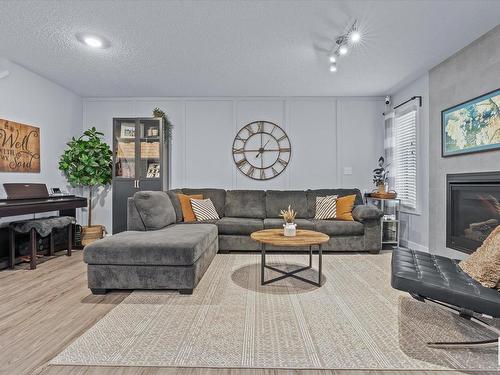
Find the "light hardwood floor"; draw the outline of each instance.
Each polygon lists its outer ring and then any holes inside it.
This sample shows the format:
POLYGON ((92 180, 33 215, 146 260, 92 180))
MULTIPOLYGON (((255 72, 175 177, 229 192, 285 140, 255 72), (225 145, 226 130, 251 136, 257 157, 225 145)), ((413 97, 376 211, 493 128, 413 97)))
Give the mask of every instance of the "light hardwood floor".
POLYGON ((306 370, 216 369, 133 367, 58 366, 49 366, 48 362, 72 342, 86 331, 124 299, 129 293, 113 293, 103 296, 93 296, 87 288, 86 270, 81 251, 75 251, 71 257, 61 255, 40 264, 36 270, 31 271, 21 266, 13 270, 0 270, 0 374, 11 375, 33 374, 54 375, 88 375, 92 374, 107 375, 170 375, 174 374, 189 375, 288 375, 367 374, 400 374, 404 373, 421 374, 455 373, 451 371, 418 371, 410 372, 398 371, 306 370))

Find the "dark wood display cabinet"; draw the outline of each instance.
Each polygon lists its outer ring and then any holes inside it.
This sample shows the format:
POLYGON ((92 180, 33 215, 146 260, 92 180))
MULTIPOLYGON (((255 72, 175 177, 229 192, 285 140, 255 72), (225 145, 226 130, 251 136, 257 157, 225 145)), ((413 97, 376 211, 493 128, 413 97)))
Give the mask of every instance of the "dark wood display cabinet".
POLYGON ((113 181, 112 185, 113 205, 113 235, 126 230, 127 216, 127 199, 138 191, 153 190, 160 191, 169 189, 170 159, 170 147, 164 138, 163 129, 163 120, 159 118, 113 118, 113 181))

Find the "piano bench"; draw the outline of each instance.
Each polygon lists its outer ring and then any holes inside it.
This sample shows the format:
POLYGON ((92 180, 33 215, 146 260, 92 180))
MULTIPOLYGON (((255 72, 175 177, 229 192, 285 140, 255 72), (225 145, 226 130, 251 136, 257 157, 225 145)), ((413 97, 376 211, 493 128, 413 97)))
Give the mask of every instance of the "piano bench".
POLYGON ((53 230, 67 227, 68 233, 67 256, 71 256, 73 240, 73 226, 76 222, 74 218, 69 216, 56 216, 44 218, 31 219, 13 222, 9 223, 9 247, 10 267, 14 269, 15 263, 15 233, 30 233, 30 269, 36 269, 37 263, 37 234, 43 237, 49 236, 49 256, 54 255, 54 245, 53 230))

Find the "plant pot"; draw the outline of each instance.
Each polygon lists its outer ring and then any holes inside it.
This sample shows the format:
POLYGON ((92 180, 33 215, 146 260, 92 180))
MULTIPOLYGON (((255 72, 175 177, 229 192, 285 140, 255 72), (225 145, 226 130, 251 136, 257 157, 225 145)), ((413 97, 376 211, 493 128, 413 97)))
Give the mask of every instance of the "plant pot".
POLYGON ((289 237, 297 236, 296 235, 296 224, 292 223, 285 223, 287 224, 283 224, 284 230, 284 236, 289 237))
POLYGON ((386 185, 384 184, 379 184, 378 186, 377 184, 377 189, 378 193, 384 194, 385 192, 386 194, 386 185))
POLYGON ((95 225, 91 226, 83 226, 82 229, 81 241, 83 246, 85 246, 91 243, 103 238, 104 236, 105 231, 105 227, 101 225, 95 225))

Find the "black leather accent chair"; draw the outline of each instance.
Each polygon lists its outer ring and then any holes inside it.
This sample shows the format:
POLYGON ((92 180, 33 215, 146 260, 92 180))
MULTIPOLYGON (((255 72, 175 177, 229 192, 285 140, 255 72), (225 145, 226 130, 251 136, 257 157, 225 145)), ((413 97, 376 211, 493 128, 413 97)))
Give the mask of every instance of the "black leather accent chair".
MULTIPOLYGON (((401 248, 393 249, 391 284, 393 288, 410 293, 412 297, 420 301, 436 304, 458 314, 463 318, 473 321, 485 327, 499 336, 500 330, 478 318, 500 318, 500 292, 494 289, 486 288, 466 274, 458 265, 459 260, 447 258, 442 256, 401 248)), ((499 340, 486 340, 478 342, 447 342, 429 343, 429 346, 442 348, 447 347, 461 348, 466 347, 491 346, 497 344, 499 340)))

